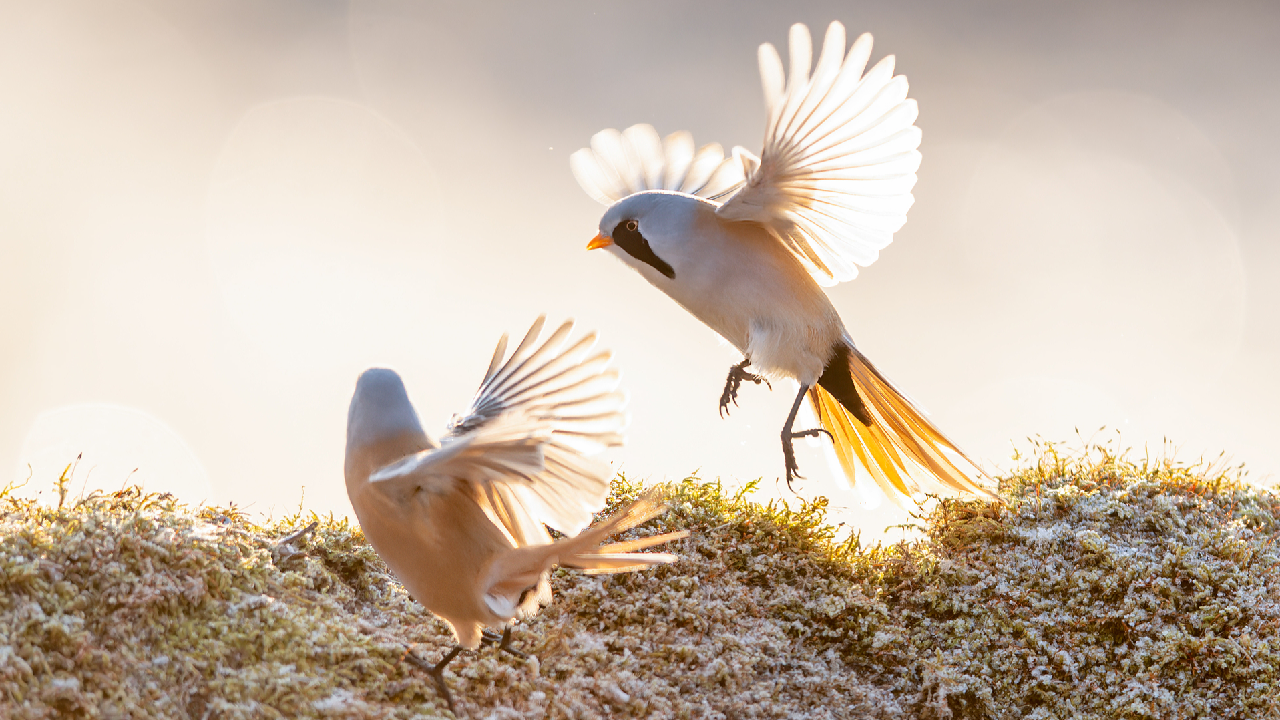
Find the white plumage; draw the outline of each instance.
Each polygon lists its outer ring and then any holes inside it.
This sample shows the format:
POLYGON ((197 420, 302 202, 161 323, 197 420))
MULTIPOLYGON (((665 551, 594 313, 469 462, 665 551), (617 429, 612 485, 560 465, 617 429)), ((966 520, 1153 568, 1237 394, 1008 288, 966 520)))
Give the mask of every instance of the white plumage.
POLYGON ((692 134, 680 130, 661 140, 652 126, 638 123, 620 133, 613 129, 606 129, 593 136, 590 147, 575 152, 570 159, 572 169, 581 186, 594 199, 607 205, 632 194, 649 190, 666 190, 707 198, 715 198, 740 186, 744 179, 742 164, 725 158, 723 148, 717 143, 707 144, 695 152, 692 134))
POLYGON ((455 418, 439 444, 426 437, 398 374, 386 369, 369 369, 359 378, 349 412, 345 469, 347 492, 366 537, 415 599, 451 626, 461 647, 477 648, 486 627, 498 627, 533 613, 550 598, 549 570, 558 564, 591 572, 619 572, 674 561, 672 554, 632 552, 683 536, 678 533, 604 546, 604 539, 660 514, 665 509, 657 495, 646 495, 607 521, 587 529, 593 513, 603 509, 612 471, 607 464, 587 456, 622 443, 625 397, 617 390, 618 372, 608 367, 609 352, 593 352, 594 332, 569 342, 573 323, 567 321, 539 344, 544 318, 540 318, 505 362, 506 338, 502 339, 467 415, 455 418), (553 542, 544 525, 572 536, 553 542))
POLYGON ((808 29, 800 23, 791 27, 791 73, 785 80, 781 60, 771 44, 762 44, 759 56, 767 119, 763 151, 759 158, 740 146, 726 160, 718 143, 702 147, 695 172, 686 174, 693 143, 687 132, 673 133, 662 143, 649 125, 635 125, 620 133, 611 129, 597 133, 589 147, 571 155, 571 167, 581 186, 594 198, 607 205, 644 190, 668 190, 722 201, 716 213, 728 220, 746 220, 762 224, 795 255, 820 285, 830 285, 855 278, 858 266, 869 266, 905 222, 920 161, 916 101, 907 98, 907 78, 893 75, 894 57, 888 55, 863 76, 871 50, 872 36, 863 33, 845 55, 845 31, 839 22, 830 25, 818 63, 810 75, 811 43, 808 29))
POLYGON ((539 346, 536 342, 545 321, 540 317, 508 360, 502 363, 508 341, 504 335, 466 415, 455 417, 439 447, 414 453, 370 475, 370 483, 416 482, 415 478, 463 475, 481 487, 504 516, 533 529, 538 538, 546 537, 543 523, 569 535, 584 529, 604 504, 612 471, 605 462, 588 457, 622 444, 626 397, 617 389, 619 372, 608 366, 612 355, 607 351, 592 352, 596 333, 587 333, 572 343, 565 343, 573 323, 563 323, 539 346))
POLYGON ((855 278, 859 267, 870 265, 905 222, 920 161, 917 108, 903 76, 894 76, 892 55, 865 72, 872 45, 871 35, 861 35, 846 52, 844 26, 833 21, 815 67, 808 28, 798 23, 790 29, 790 75, 772 45, 760 46, 759 61, 766 106, 765 140, 759 158, 739 146, 728 159, 714 143, 693 154, 693 140, 684 133, 673 134, 663 143, 649 125, 600 132, 571 158, 571 168, 587 194, 609 206, 588 249, 606 248, 744 353, 744 361, 731 369, 721 401, 722 412, 733 402, 740 382, 761 380, 745 368, 797 379, 802 386, 781 434, 788 482, 797 475, 791 439, 823 432, 830 435, 850 483, 861 466, 896 501, 922 493, 990 493, 979 484, 987 477, 857 350, 822 287, 855 278), (822 430, 791 431, 800 404, 807 394, 822 424, 822 430))

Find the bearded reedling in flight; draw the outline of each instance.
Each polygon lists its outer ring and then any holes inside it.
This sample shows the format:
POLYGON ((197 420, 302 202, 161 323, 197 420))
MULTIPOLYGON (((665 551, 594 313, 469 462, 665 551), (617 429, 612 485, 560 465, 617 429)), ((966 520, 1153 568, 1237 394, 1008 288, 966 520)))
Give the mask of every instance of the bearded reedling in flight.
POLYGON ((833 21, 813 73, 811 38, 805 25, 793 25, 790 35, 790 75, 785 78, 781 60, 771 44, 760 46, 759 57, 767 114, 764 147, 759 158, 739 146, 727 160, 718 144, 696 150, 690 134, 678 131, 662 140, 648 124, 601 132, 571 157, 571 168, 584 191, 608 206, 587 249, 605 248, 743 352, 743 361, 731 367, 720 401, 722 415, 736 399, 742 381, 765 382, 765 378, 746 369, 751 366, 770 376, 795 378, 801 385, 781 433, 787 484, 799 475, 791 441, 798 437, 828 435, 850 484, 861 466, 895 503, 922 493, 990 495, 985 474, 859 352, 823 288, 856 277, 858 266, 870 265, 905 221, 920 160, 916 101, 907 98, 906 77, 893 75, 893 56, 886 57, 863 75, 872 47, 871 35, 860 35, 846 55, 844 26, 833 21), (798 409, 808 396, 822 428, 793 431, 798 409))

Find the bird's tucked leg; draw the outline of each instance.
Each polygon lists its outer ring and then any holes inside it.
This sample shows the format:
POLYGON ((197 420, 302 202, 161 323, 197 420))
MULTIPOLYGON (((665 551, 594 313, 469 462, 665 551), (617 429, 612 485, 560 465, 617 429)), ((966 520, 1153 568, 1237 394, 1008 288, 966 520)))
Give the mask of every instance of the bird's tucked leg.
POLYGON ((722 418, 728 414, 729 404, 737 405, 737 396, 741 385, 744 380, 757 384, 763 383, 771 389, 771 385, 766 378, 750 372, 745 369, 750 363, 750 358, 746 357, 743 361, 731 367, 719 402, 720 414, 722 418))
POLYGON ((411 650, 406 657, 414 664, 425 671, 434 681, 440 694, 444 697, 451 713, 457 714, 452 695, 444 680, 443 672, 446 666, 464 649, 460 646, 455 646, 437 663, 433 666, 418 657, 411 650))
POLYGON ((798 472, 798 465, 796 461, 792 441, 797 438, 808 437, 816 437, 825 432, 834 441, 830 432, 822 428, 815 428, 797 432, 792 429, 800 406, 811 386, 802 385, 798 394, 793 404, 781 434, 788 490, 792 490, 792 480, 804 478, 798 472))
POLYGON ((487 629, 483 630, 481 644, 497 644, 500 651, 506 652, 519 659, 528 659, 529 655, 516 649, 511 645, 512 639, 511 635, 512 631, 511 626, 507 626, 504 631, 500 636, 492 631, 487 629))

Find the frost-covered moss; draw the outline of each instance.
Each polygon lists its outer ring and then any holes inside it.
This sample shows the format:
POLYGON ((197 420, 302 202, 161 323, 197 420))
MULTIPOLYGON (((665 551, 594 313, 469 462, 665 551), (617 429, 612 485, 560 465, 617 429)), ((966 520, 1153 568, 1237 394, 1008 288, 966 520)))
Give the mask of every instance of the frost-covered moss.
MULTIPOLYGON (((363 716, 393 718, 435 713, 443 705, 429 685, 399 659, 405 646, 377 626, 386 622, 379 605, 417 615, 363 539, 343 522, 320 523, 314 555, 296 556, 282 570, 272 558, 276 528, 259 528, 234 511, 205 510, 195 515, 165 496, 144 496, 134 489, 52 509, 9 497, 0 500, 0 714, 7 718, 83 717, 252 718, 315 716, 360 709, 363 716)), ((407 632, 404 638, 436 640, 437 635, 407 632)))
MULTIPOLYGON (((1272 717, 1280 655, 1277 539, 1280 500, 1219 473, 1162 462, 1135 464, 1097 447, 1073 458, 1048 445, 1003 484, 1004 504, 945 502, 920 519, 925 538, 888 547, 840 543, 823 521, 824 503, 763 507, 693 478, 672 488, 671 512, 633 533, 689 528, 693 536, 673 544, 681 562, 629 575, 591 577, 557 570, 555 603, 514 634, 517 645, 535 656, 526 663, 490 649, 460 655, 445 673, 462 710, 473 717, 838 718, 1217 718, 1272 717)), ((450 645, 444 627, 408 598, 355 528, 334 519, 291 517, 260 527, 232 509, 187 510, 169 498, 128 491, 48 508, 5 496, 0 504, 0 717, 31 717, 435 717, 449 714, 426 676, 402 658, 407 647, 433 661, 450 645), (315 534, 280 549, 278 539, 316 519, 315 534)), ((620 478, 613 502, 633 497, 638 489, 620 478)))
MULTIPOLYGON (((1002 481, 1004 504, 946 501, 920 519, 927 538, 886 548, 827 547, 832 564, 822 571, 822 592, 850 602, 844 610, 826 616, 823 596, 777 602, 769 609, 774 616, 797 618, 796 636, 816 650, 835 649, 853 671, 890 692, 910 716, 974 718, 1259 718, 1280 715, 1277 699, 1280 658, 1280 557, 1273 546, 1280 528, 1280 499, 1212 468, 1164 462, 1135 462, 1097 445, 1071 457, 1053 445, 1042 445, 1027 467, 1002 481)), ((766 569, 759 580, 787 575, 780 569, 766 569)))

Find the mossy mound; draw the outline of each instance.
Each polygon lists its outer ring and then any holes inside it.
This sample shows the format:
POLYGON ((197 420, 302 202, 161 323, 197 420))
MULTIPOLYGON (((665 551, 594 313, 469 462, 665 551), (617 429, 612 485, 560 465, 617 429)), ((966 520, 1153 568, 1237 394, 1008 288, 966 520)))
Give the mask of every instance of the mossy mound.
MULTIPOLYGON (((517 644, 535 657, 523 662, 490 649, 458 657, 446 674, 461 710, 472 717, 837 718, 1271 718, 1280 661, 1280 556, 1272 546, 1280 530, 1280 499, 1208 468, 1131 461, 1097 446, 1072 457, 1045 445, 1025 468, 1002 481, 1003 504, 944 501, 920 519, 925 538, 888 547, 839 542, 823 520, 825 503, 763 507, 692 478, 671 488, 671 512, 635 531, 641 535, 689 528, 693 536, 673 544, 682 561, 644 573, 591 577, 557 570, 555 603, 515 633, 517 644)), ((284 717, 436 717, 449 715, 428 678, 403 658, 407 648, 432 661, 451 645, 443 627, 408 597, 356 530, 342 521, 294 516, 260 527, 232 509, 188 510, 169 498, 127 492, 89 497, 54 510, 8 496, 0 500, 0 715, 7 718, 82 717, 251 718, 284 717), (308 520, 319 521, 314 535, 282 548, 276 543, 308 520)), ((614 503, 633 497, 638 488, 619 479, 614 503)))
MULTIPOLYGON (((410 718, 445 706, 401 658, 404 643, 379 629, 388 608, 404 617, 417 613, 358 532, 342 522, 321 523, 312 554, 288 558, 273 552, 279 528, 261 529, 232 511, 207 509, 193 514, 167 496, 143 496, 136 489, 110 495, 95 495, 57 511, 5 497, 0 521, 0 715, 6 718, 251 718, 323 716, 328 709, 358 710, 363 717, 410 718)), ((416 640, 421 634, 410 628, 403 637, 416 640)))
POLYGON ((1238 474, 1210 466, 1130 460, 1101 445, 1067 456, 1055 445, 1041 445, 1026 468, 1001 481, 1004 505, 944 501, 922 521, 928 537, 920 542, 844 553, 852 584, 876 599, 875 612, 834 617, 816 640, 835 647, 857 671, 886 688, 916 716, 928 718, 1259 718, 1276 716, 1280 683, 1280 555, 1273 546, 1280 530, 1280 497, 1242 482, 1238 474))

